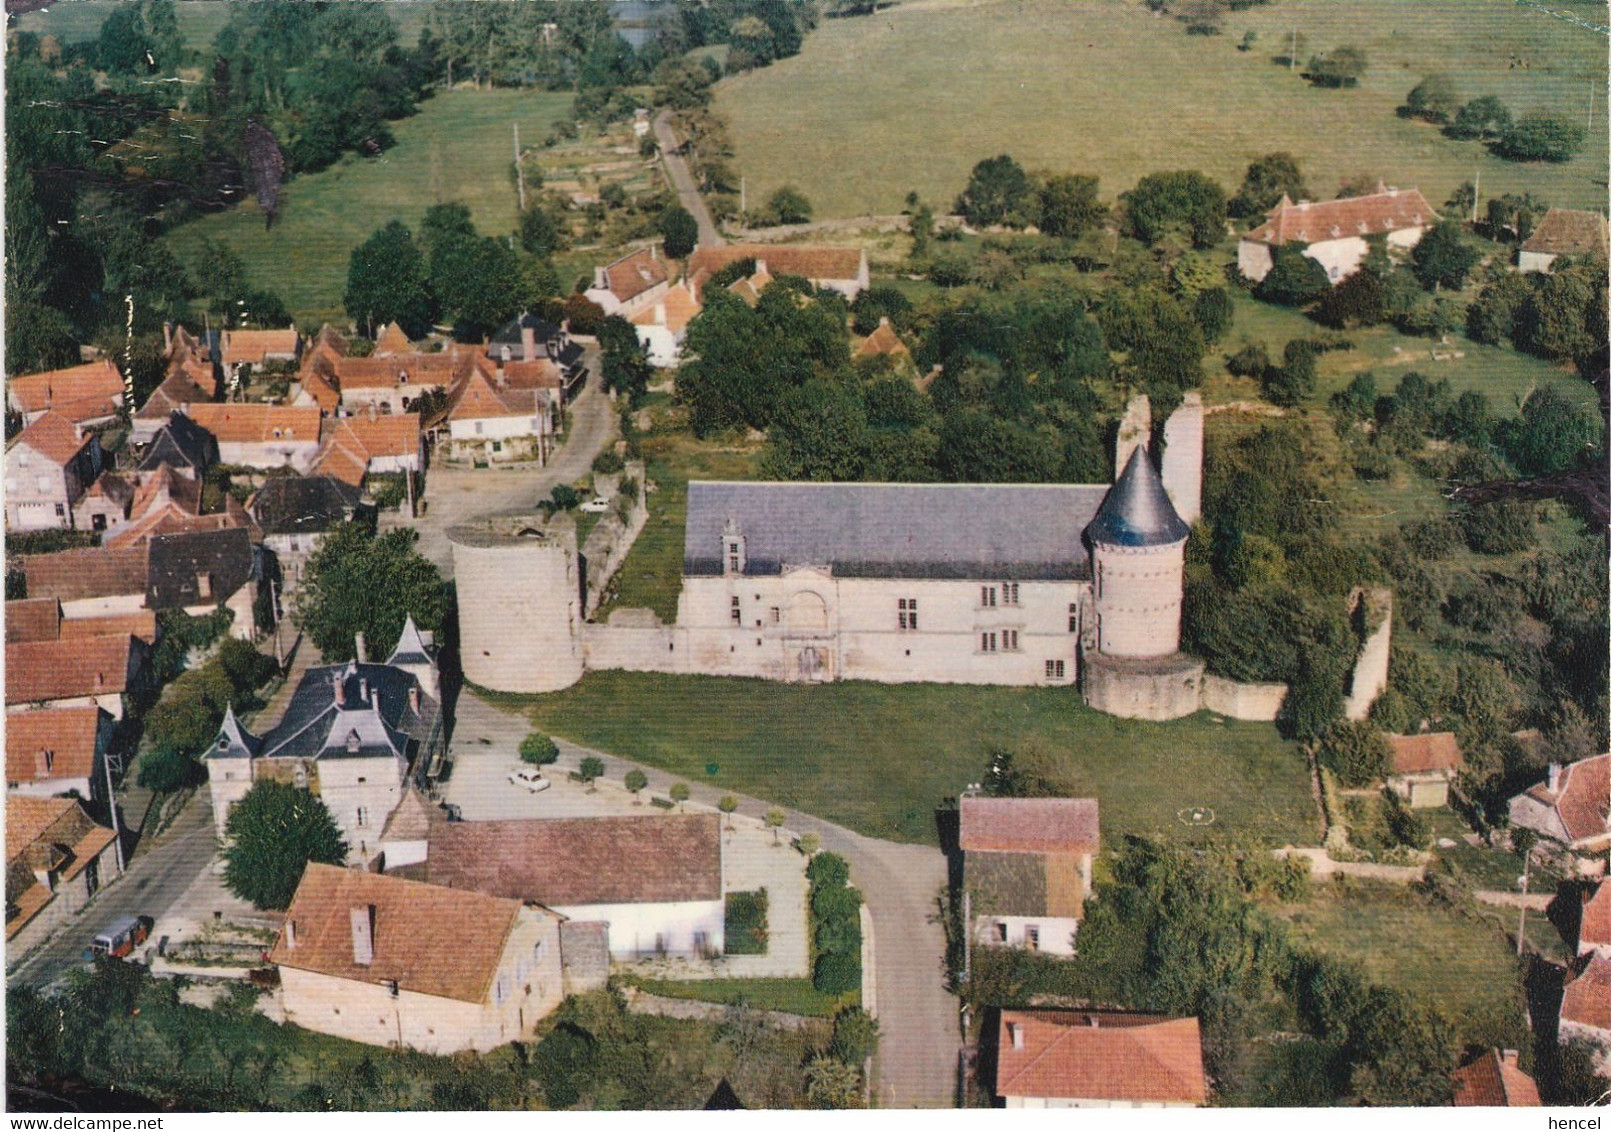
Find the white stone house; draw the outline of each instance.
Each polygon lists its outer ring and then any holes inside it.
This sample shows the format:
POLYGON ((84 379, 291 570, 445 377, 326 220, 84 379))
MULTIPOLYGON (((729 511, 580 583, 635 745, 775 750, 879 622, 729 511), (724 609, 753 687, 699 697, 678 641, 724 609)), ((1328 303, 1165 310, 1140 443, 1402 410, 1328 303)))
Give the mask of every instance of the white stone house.
POLYGON ((1595 1049, 1594 1063, 1599 1074, 1611 1073, 1611 959, 1600 953, 1591 953, 1569 966, 1563 991, 1559 1014, 1558 1038, 1560 1042, 1583 1041, 1595 1049))
POLYGON ((116 724, 111 715, 96 705, 14 713, 5 721, 6 794, 10 795, 55 796, 69 794, 98 803, 106 800, 106 758, 116 724))
POLYGON ((448 429, 447 446, 450 459, 488 462, 545 459, 555 428, 557 391, 512 380, 506 369, 489 374, 479 363, 453 394, 447 416, 448 429))
POLYGON ((655 245, 633 251, 606 265, 596 268, 593 284, 584 292, 584 296, 601 307, 606 315, 620 315, 629 319, 640 312, 649 309, 666 295, 670 285, 667 267, 655 245))
POLYGON ((1463 757, 1456 736, 1451 731, 1409 735, 1388 735, 1387 739, 1392 752, 1392 764, 1387 783, 1411 808, 1435 808, 1447 805, 1451 781, 1464 766, 1463 757))
POLYGON ((96 824, 77 799, 8 795, 6 801, 6 939, 8 956, 23 956, 83 909, 101 886, 121 872, 114 830, 96 824))
POLYGON ((1090 1010, 1002 1010, 999 1017, 993 1092, 999 1105, 1012 1109, 1081 1108, 1182 1108, 1206 1106, 1209 1098, 1198 1019, 1090 1010))
POLYGON ((1600 755, 1563 766, 1551 763, 1546 779, 1509 800, 1508 808, 1511 827, 1530 829, 1545 843, 1567 856, 1583 875, 1605 875, 1607 854, 1611 849, 1611 755, 1600 755))
POLYGON ((536 1026, 563 998, 558 914, 538 906, 357 870, 310 863, 303 876, 268 960, 279 969, 286 1020, 313 1030, 376 1046, 417 1050, 438 1055, 487 1050, 533 1036, 536 1026))
POLYGON ((6 644, 5 655, 5 698, 7 714, 47 709, 99 708, 118 721, 125 715, 125 695, 135 699, 148 678, 149 645, 137 638, 124 633, 6 644))
POLYGON ((219 462, 265 469, 288 467, 306 473, 319 452, 321 411, 317 406, 294 407, 238 402, 191 405, 186 411, 191 420, 217 438, 219 462))
POLYGON ((655 303, 630 317, 640 343, 645 349, 649 363, 660 368, 675 367, 679 362, 688 324, 700 313, 701 307, 688 284, 680 282, 668 290, 655 303))
POLYGON ((1355 272, 1366 255, 1369 237, 1385 237, 1388 247, 1408 251, 1439 217, 1417 189, 1401 190, 1378 186, 1376 193, 1321 202, 1301 201, 1295 204, 1284 195, 1264 222, 1241 238, 1238 249, 1238 268, 1247 279, 1260 282, 1273 267, 1273 249, 1291 243, 1303 245, 1303 254, 1321 264, 1333 285, 1355 272))
POLYGON ((971 795, 961 798, 959 845, 963 855, 963 886, 972 920, 971 931, 975 945, 1012 947, 1072 957, 1085 900, 1091 892, 1093 860, 1099 849, 1099 810, 1095 798, 989 798, 971 795))
POLYGON ((811 245, 728 244, 723 246, 697 248, 688 259, 687 270, 689 281, 701 291, 710 276, 733 263, 743 260, 755 260, 757 275, 774 278, 781 275, 805 277, 813 286, 836 291, 852 302, 870 285, 870 272, 865 250, 860 248, 811 245))
POLYGON ((74 506, 101 473, 103 460, 98 436, 82 433, 66 417, 49 410, 38 417, 21 432, 5 451, 5 529, 18 532, 47 529, 71 529, 74 525, 74 506))
POLYGON ((1556 259, 1562 256, 1608 258, 1608 226, 1606 217, 1600 212, 1550 208, 1526 241, 1518 249, 1517 268, 1519 272, 1550 272, 1556 259))

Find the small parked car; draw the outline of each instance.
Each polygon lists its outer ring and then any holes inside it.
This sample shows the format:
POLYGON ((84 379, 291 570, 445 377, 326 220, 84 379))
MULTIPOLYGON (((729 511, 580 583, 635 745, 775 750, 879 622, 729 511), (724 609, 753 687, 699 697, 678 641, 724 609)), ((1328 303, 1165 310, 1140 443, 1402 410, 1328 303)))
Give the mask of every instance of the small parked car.
POLYGON ((114 923, 105 931, 95 936, 83 952, 83 959, 90 961, 99 955, 109 958, 125 958, 132 954, 137 946, 146 941, 155 922, 149 916, 133 916, 124 918, 114 923))
POLYGON ((543 776, 539 770, 533 767, 521 767, 509 773, 508 778, 513 783, 535 793, 547 789, 552 785, 551 781, 543 776))
POLYGON ((579 510, 586 513, 590 513, 601 514, 607 511, 609 507, 609 500, 603 497, 595 497, 590 500, 579 505, 579 510))

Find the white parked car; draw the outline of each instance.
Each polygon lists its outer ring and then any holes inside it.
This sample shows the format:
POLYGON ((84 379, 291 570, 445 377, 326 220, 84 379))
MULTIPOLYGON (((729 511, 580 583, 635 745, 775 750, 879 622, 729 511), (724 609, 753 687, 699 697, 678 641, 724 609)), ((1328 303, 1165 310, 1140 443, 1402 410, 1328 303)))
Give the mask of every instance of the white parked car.
POLYGON ((539 770, 533 767, 522 767, 509 772, 508 779, 515 785, 522 786, 530 792, 537 792, 548 789, 552 785, 551 781, 543 776, 539 770))
POLYGON ((603 497, 596 497, 588 501, 579 505, 579 510, 586 513, 592 513, 601 514, 607 511, 609 507, 609 500, 603 497))

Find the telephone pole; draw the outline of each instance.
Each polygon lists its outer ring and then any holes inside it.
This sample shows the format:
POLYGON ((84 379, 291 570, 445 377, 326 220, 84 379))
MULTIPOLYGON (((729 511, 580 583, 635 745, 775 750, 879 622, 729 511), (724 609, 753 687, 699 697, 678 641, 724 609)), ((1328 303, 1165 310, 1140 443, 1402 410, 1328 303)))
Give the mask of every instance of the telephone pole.
POLYGON ((1289 71, 1295 70, 1296 65, 1297 39, 1298 32, 1296 28, 1293 28, 1291 38, 1291 47, 1289 53, 1289 71))
POLYGON ((1474 174, 1471 222, 1474 226, 1477 222, 1478 210, 1478 203, 1480 199, 1480 169, 1474 174))
POLYGON ((513 138, 519 202, 519 206, 522 213, 526 211, 526 196, 523 169, 523 155, 520 144, 518 121, 513 126, 513 138))

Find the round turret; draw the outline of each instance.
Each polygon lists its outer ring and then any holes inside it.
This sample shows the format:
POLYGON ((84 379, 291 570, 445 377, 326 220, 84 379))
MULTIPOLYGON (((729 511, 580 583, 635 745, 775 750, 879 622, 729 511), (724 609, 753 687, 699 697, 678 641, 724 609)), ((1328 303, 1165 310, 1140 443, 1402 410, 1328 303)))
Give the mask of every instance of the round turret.
POLYGON ((583 675, 580 594, 574 521, 563 515, 545 523, 542 519, 501 523, 497 526, 456 527, 450 530, 459 617, 460 651, 464 676, 470 682, 494 690, 521 693, 551 692, 574 685, 583 675))
POLYGON ((1171 655, 1179 650, 1184 573, 1184 547, 1191 528, 1178 516, 1144 447, 1137 447, 1086 531, 1092 547, 1097 642, 1100 653, 1122 658, 1151 658, 1171 655))

